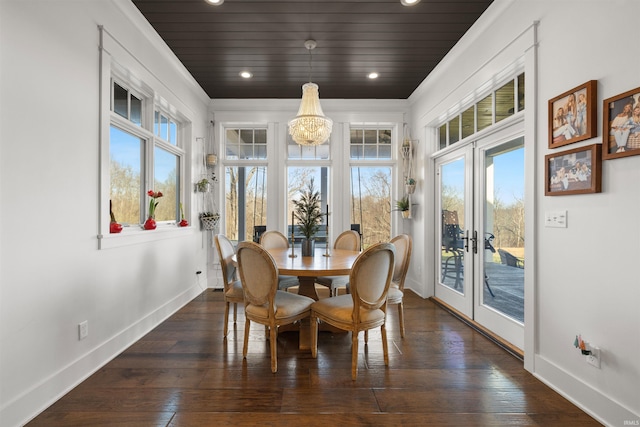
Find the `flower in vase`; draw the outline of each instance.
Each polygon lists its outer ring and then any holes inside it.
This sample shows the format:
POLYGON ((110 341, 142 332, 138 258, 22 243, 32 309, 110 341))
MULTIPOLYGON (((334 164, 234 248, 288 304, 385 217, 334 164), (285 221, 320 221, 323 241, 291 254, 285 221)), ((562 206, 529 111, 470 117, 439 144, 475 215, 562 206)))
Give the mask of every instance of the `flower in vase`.
POLYGON ((157 192, 152 191, 154 190, 149 190, 147 193, 151 198, 149 205, 149 218, 155 218, 155 210, 159 202, 156 200, 164 195, 159 191, 157 192))

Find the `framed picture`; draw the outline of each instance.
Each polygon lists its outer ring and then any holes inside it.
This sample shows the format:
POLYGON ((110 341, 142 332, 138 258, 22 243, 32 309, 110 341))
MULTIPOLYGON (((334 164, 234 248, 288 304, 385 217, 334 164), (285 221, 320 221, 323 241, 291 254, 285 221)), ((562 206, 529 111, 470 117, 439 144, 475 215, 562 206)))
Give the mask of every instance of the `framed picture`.
POLYGON ((596 120, 597 110, 597 80, 591 80, 548 101, 548 132, 549 148, 556 148, 591 138, 596 136, 597 128, 596 120))
POLYGON ((595 193, 601 192, 601 144, 594 144, 549 155, 545 155, 545 195, 550 196, 595 193))
POLYGON ((622 157, 636 155, 640 154, 640 87, 610 98, 603 101, 603 159, 607 160, 622 157))

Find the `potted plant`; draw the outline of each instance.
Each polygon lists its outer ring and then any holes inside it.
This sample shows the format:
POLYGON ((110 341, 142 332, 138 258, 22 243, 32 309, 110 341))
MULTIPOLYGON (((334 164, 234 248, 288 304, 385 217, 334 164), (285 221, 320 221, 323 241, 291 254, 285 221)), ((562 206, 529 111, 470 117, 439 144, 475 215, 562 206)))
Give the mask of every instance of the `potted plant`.
POLYGON ((203 229, 208 230, 213 230, 217 226, 220 216, 216 211, 216 213, 212 212, 203 212, 199 214, 203 229))
POLYGON ((315 245, 314 235, 318 232, 323 215, 320 208, 321 200, 320 192, 314 188, 314 179, 311 178, 305 189, 301 191, 301 197, 297 200, 293 200, 294 208, 294 216, 298 223, 300 231, 304 237, 302 241, 302 256, 313 256, 315 245))
POLYGON ((409 177, 406 179, 405 186, 405 192, 408 194, 413 194, 415 191, 416 182, 414 178, 409 177))
POLYGON ((202 178, 201 180, 196 183, 196 190, 199 192, 208 192, 210 188, 210 183, 208 179, 206 178, 202 178))
POLYGON ((403 218, 409 218, 410 214, 410 204, 409 197, 405 195, 402 199, 396 201, 396 208, 395 210, 401 211, 403 218))

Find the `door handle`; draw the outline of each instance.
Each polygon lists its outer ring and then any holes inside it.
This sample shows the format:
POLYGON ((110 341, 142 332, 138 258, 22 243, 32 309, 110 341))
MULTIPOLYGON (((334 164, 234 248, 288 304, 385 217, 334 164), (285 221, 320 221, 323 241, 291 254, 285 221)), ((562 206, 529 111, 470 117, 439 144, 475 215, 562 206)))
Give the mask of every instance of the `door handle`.
POLYGON ((473 233, 473 237, 471 238, 472 244, 473 253, 476 254, 477 254, 477 242, 478 240, 477 235, 477 231, 474 231, 473 233))
POLYGON ((469 252, 469 246, 468 248, 469 239, 468 234, 469 234, 468 230, 465 230, 465 233, 463 237, 462 236, 462 240, 464 240, 464 245, 463 245, 466 252, 469 252))

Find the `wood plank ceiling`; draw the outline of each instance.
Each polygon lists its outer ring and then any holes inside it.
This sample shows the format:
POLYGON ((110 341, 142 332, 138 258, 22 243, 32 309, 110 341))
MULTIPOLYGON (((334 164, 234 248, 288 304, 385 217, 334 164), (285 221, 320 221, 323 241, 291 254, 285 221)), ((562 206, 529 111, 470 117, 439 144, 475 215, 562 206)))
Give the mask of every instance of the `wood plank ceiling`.
POLYGON ((342 0, 324 1, 298 0, 226 0, 221 6, 213 6, 202 0, 131 0, 142 13, 211 98, 301 98, 301 85, 310 80, 320 85, 320 98, 353 99, 404 99, 409 96, 488 7, 493 0, 424 0, 411 7, 402 6, 399 0, 342 0), (303 44, 306 39, 315 39, 318 45, 310 54, 303 44), (238 74, 244 70, 251 71, 253 78, 244 80, 238 74), (369 80, 367 74, 374 71, 380 74, 379 79, 369 80))

